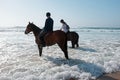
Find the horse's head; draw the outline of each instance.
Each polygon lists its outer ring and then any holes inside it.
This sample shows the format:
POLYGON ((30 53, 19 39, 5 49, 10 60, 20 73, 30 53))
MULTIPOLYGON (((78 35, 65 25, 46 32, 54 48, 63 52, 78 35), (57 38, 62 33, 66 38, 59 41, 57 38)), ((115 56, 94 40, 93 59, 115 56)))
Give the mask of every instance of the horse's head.
POLYGON ((26 34, 30 33, 31 32, 32 32, 36 35, 40 33, 41 29, 34 24, 29 22, 29 23, 26 28, 25 33, 26 34))
POLYGON ((25 33, 26 34, 31 33, 29 32, 33 31, 32 26, 33 28, 33 23, 30 23, 30 21, 26 28, 25 33))

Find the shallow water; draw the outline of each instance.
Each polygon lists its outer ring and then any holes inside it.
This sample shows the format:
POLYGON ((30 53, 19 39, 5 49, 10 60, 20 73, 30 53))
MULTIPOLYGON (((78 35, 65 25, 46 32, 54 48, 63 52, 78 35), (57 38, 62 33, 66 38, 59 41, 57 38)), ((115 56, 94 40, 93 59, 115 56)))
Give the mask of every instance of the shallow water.
POLYGON ((85 80, 94 79, 104 73, 109 73, 113 72, 120 71, 120 30, 106 29, 99 29, 73 28, 70 30, 75 31, 79 34, 80 37, 79 42, 80 47, 74 49, 70 48, 72 43, 68 42, 68 49, 70 60, 66 60, 63 53, 57 45, 57 44, 50 47, 47 47, 43 49, 43 54, 40 58, 39 56, 37 46, 34 41, 34 37, 33 34, 25 35, 24 32, 25 27, 15 27, 13 28, 1 28, 0 31, 0 80, 67 80, 71 78, 74 78, 80 80, 85 80))

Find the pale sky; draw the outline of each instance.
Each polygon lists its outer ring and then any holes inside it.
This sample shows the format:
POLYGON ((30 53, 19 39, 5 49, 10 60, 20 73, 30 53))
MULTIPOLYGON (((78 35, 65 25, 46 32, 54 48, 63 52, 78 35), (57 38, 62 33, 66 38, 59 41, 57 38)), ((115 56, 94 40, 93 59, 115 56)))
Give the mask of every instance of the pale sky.
POLYGON ((102 27, 120 27, 120 0, 0 0, 0 27, 11 26, 26 26, 30 20, 32 22, 38 26, 44 26, 45 21, 46 17, 46 12, 50 12, 52 17, 54 21, 54 26, 61 26, 60 19, 64 19, 71 27, 80 26, 87 26, 93 27, 91 26, 102 27))

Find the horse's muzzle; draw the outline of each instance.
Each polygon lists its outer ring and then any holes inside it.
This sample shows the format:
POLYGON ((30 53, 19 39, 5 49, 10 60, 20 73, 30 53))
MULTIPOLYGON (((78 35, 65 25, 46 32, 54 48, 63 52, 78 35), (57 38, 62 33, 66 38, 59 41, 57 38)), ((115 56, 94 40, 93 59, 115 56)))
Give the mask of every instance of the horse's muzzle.
POLYGON ((28 32, 26 31, 23 33, 28 34, 28 32))

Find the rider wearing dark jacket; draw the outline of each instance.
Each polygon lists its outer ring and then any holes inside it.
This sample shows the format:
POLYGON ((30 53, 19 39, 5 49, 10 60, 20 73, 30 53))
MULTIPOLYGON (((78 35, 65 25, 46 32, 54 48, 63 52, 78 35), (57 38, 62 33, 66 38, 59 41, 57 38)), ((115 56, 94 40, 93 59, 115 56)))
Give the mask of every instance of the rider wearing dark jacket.
POLYGON ((45 22, 45 27, 42 29, 47 32, 52 31, 53 31, 53 22, 52 18, 48 17, 45 22))
POLYGON ((47 18, 45 22, 45 25, 41 32, 40 32, 39 36, 40 38, 41 44, 44 48, 45 44, 44 37, 48 32, 52 32, 53 30, 53 24, 54 22, 52 18, 50 17, 51 15, 48 11, 46 14, 47 18))

